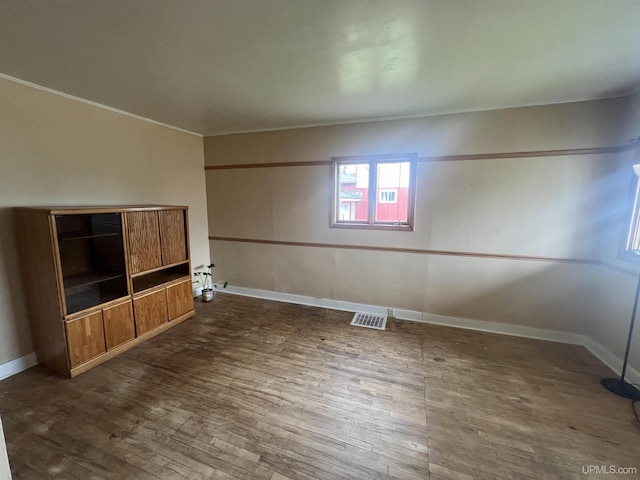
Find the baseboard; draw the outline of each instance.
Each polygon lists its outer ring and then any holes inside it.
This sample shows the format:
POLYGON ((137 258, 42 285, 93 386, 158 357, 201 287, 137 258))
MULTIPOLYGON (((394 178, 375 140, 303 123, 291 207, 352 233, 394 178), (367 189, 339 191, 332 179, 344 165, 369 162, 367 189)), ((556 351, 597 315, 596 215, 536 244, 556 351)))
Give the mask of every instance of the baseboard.
MULTIPOLYGON (((612 353, 593 339, 591 337, 585 336, 586 340, 583 346, 597 358, 614 372, 618 375, 620 375, 622 369, 623 359, 618 357, 612 353)), ((640 371, 628 365, 625 376, 625 380, 636 385, 640 385, 640 371)))
POLYGON ((225 289, 219 291, 222 293, 227 293, 250 297, 311 306, 353 312, 361 312, 385 315, 389 315, 390 310, 386 307, 337 300, 325 299, 307 296, 241 287, 229 286, 225 289))
POLYGON ((568 332, 544 329, 519 325, 485 321, 420 312, 397 309, 392 309, 395 318, 399 319, 439 325, 470 330, 514 336, 571 344, 584 345, 584 335, 568 332))
MULTIPOLYGON (((328 299, 323 299, 307 296, 234 286, 230 286, 222 292, 244 296, 345 311, 373 313, 392 316, 398 319, 505 335, 536 339, 583 346, 603 363, 619 375, 621 371, 622 359, 616 356, 587 335, 582 334, 517 325, 446 316, 423 312, 328 299)), ((640 385, 640 372, 632 367, 627 367, 627 380, 640 385)))
POLYGON ((14 375, 34 366, 38 363, 35 352, 10 361, 0 364, 0 380, 14 375))

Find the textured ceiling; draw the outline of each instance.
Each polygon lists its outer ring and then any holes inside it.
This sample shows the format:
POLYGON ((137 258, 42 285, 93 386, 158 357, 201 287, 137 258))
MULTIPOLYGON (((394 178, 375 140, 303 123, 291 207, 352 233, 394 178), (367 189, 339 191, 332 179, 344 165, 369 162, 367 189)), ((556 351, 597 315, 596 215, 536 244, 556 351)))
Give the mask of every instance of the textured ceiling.
POLYGON ((0 73, 198 133, 210 134, 456 112, 572 101, 623 95, 636 90, 640 85, 640 0, 384 0, 0 0, 0 73))

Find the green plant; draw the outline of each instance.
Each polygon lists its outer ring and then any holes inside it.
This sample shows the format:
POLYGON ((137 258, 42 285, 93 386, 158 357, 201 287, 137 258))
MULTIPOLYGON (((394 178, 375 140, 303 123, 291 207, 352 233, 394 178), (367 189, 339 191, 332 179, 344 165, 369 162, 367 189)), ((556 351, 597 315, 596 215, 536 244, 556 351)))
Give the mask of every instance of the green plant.
POLYGON ((200 271, 194 272, 194 277, 196 277, 195 283, 200 284, 204 290, 208 290, 220 288, 226 288, 229 282, 225 281, 221 281, 213 282, 212 269, 216 266, 212 263, 206 267, 207 271, 200 271))

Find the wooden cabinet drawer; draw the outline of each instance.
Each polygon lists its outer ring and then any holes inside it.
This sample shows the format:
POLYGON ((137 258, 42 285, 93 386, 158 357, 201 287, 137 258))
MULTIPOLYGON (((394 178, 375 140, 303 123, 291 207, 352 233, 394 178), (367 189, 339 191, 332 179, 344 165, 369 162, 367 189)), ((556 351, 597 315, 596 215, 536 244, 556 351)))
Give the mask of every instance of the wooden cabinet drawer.
POLYGON ((167 287, 167 295, 169 320, 175 319, 184 314, 193 310, 193 301, 192 284, 191 279, 186 280, 186 281, 167 287))
POLYGON ((166 289, 162 289, 139 297, 133 300, 135 315, 136 333, 138 337, 146 332, 150 331, 168 321, 166 289))
POLYGON ((106 348, 109 350, 121 344, 133 339, 135 336, 135 332, 132 303, 131 300, 127 302, 103 309, 103 315, 105 336, 106 348))
POLYGON ((67 322, 65 326, 66 332, 69 361, 72 368, 82 364, 106 351, 102 311, 101 311, 67 322))

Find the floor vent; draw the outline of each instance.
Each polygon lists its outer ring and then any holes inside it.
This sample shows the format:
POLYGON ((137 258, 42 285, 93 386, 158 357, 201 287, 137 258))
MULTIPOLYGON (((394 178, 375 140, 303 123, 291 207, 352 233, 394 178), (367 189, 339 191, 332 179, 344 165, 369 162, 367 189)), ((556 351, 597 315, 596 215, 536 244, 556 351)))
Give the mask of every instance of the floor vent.
POLYGON ((382 330, 385 330, 387 320, 387 316, 379 315, 375 314, 361 313, 356 313, 353 318, 351 325, 382 330))

